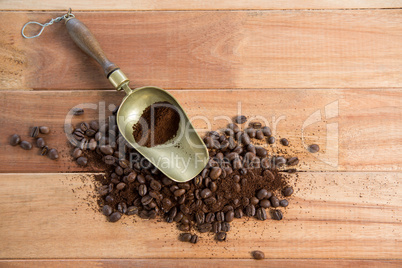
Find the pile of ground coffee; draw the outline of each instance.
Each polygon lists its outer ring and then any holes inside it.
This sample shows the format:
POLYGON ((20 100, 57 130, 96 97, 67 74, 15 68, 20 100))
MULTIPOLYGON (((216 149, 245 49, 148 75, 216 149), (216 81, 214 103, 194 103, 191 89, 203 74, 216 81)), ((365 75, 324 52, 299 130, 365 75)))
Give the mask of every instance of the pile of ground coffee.
POLYGON ((280 207, 287 207, 290 202, 285 198, 293 194, 293 188, 287 184, 285 175, 296 170, 288 167, 297 165, 299 161, 297 157, 272 156, 268 154, 269 142, 274 140, 269 127, 263 127, 259 124, 253 124, 243 130, 237 125, 233 123, 221 132, 211 131, 203 138, 211 156, 209 162, 199 175, 189 182, 177 183, 166 177, 146 159, 127 143, 119 133, 114 116, 110 116, 108 123, 100 127, 96 121, 81 124, 71 132, 79 139, 71 153, 79 165, 86 166, 91 171, 91 162, 101 162, 105 167, 105 174, 96 176, 96 180, 100 183, 98 203, 102 212, 110 222, 116 222, 124 215, 137 215, 144 219, 164 218, 168 223, 176 223, 179 230, 183 231, 178 239, 196 244, 199 238, 197 233, 213 232, 217 241, 224 241, 230 228, 230 224, 235 218, 254 217, 260 220, 266 220, 269 216, 275 220, 281 220, 283 216, 280 207), (253 144, 260 143, 265 142, 264 146, 253 144))
POLYGON ((180 121, 180 115, 172 105, 168 102, 156 102, 146 108, 143 112, 139 120, 133 127, 133 135, 134 139, 139 145, 147 147, 152 147, 163 144, 172 139, 176 134, 178 130, 180 121))

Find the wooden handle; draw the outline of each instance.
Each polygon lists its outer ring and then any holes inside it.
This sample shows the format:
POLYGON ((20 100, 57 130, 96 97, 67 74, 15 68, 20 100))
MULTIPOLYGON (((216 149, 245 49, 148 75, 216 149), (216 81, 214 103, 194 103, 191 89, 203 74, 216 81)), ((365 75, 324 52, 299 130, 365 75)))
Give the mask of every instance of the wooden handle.
POLYGON ((86 26, 79 20, 75 18, 71 18, 67 20, 66 25, 68 31, 71 37, 78 46, 86 53, 97 61, 102 67, 107 78, 115 70, 119 69, 117 65, 108 60, 100 45, 94 36, 86 26))

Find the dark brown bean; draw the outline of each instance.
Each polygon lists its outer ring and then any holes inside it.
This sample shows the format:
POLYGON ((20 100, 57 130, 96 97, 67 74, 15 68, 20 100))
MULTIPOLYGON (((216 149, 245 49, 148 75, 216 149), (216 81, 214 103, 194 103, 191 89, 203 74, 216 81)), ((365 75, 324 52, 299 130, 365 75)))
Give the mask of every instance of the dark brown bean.
POLYGON ((280 141, 280 143, 284 146, 289 146, 289 142, 286 138, 282 138, 280 141))
POLYGON ((247 117, 243 115, 241 115, 234 117, 234 119, 235 123, 239 124, 243 124, 247 121, 247 117))
POLYGON ((260 201, 259 205, 264 208, 269 208, 271 205, 270 201, 268 199, 264 199, 260 201))
POLYGON ((267 214, 264 208, 260 207, 262 208, 258 208, 256 212, 256 216, 257 218, 258 219, 263 221, 267 219, 267 214))
POLYGON ((256 209, 255 211, 255 206, 251 204, 250 204, 246 206, 245 210, 245 214, 249 217, 251 217, 255 215, 256 209))
POLYGON ((198 226, 198 228, 199 232, 201 233, 205 233, 211 231, 212 227, 212 224, 208 223, 205 223, 198 226))
POLYGON ((267 197, 268 193, 269 192, 265 189, 262 189, 258 191, 256 197, 261 200, 267 197))
POLYGON ((265 157, 267 156, 267 152, 266 149, 260 146, 257 146, 256 149, 256 155, 259 157, 265 157))
POLYGON ((117 208, 120 213, 126 214, 127 210, 127 204, 123 202, 121 202, 119 203, 117 208))
POLYGON ((253 251, 252 254, 253 258, 257 260, 261 260, 265 258, 265 254, 261 251, 253 251))
POLYGON ((278 157, 276 157, 275 160, 275 165, 279 167, 284 166, 282 165, 286 164, 286 159, 284 157, 280 156, 278 157))
POLYGON ((195 215, 196 223, 199 225, 203 224, 205 221, 205 214, 203 212, 199 211, 198 213, 197 211, 195 215))
POLYGON ((271 206, 275 208, 278 207, 279 207, 279 200, 276 196, 272 196, 270 199, 271 206))
POLYGON ((250 139, 251 138, 255 138, 256 136, 256 130, 252 128, 249 128, 245 130, 245 134, 246 132, 250 139))
POLYGON ((222 226, 221 222, 215 221, 217 222, 213 222, 212 225, 212 232, 217 233, 221 231, 221 226, 222 226))
POLYGON ((116 187, 117 190, 123 190, 126 186, 127 185, 123 182, 121 182, 117 184, 116 187))
POLYGON ((268 138, 268 144, 274 144, 276 140, 275 137, 271 136, 268 138))
POLYGON ((272 210, 271 213, 272 218, 275 220, 282 220, 283 216, 281 211, 279 210, 272 210))
POLYGON ((82 115, 84 112, 84 110, 80 108, 73 108, 72 111, 73 115, 77 115, 75 116, 82 115))
POLYGON ((114 156, 110 155, 105 155, 107 156, 104 156, 103 160, 106 164, 111 165, 112 165, 116 162, 116 158, 114 156))
POLYGON ((30 142, 26 141, 21 141, 20 143, 20 147, 25 150, 31 150, 32 148, 32 144, 30 142))
POLYGON ((289 204, 289 202, 285 199, 282 200, 281 199, 279 203, 281 207, 287 207, 289 204))
POLYGON ((264 135, 262 131, 261 130, 257 130, 256 133, 255 138, 259 140, 263 140, 264 139, 264 135))
POLYGON ((44 139, 42 138, 38 138, 36 141, 36 145, 38 148, 42 148, 47 145, 46 144, 46 143, 44 139))
POLYGON ((243 216, 243 212, 241 208, 237 208, 235 211, 235 217, 238 218, 242 218, 243 216))
POLYGON ((192 235, 190 242, 194 244, 196 244, 199 240, 199 239, 198 235, 194 234, 195 235, 192 235))
POLYGON ((234 217, 234 212, 235 211, 231 210, 227 212, 226 212, 225 216, 225 220, 226 222, 230 222, 233 221, 234 217))
POLYGON ((139 211, 137 207, 135 206, 131 206, 127 208, 127 210, 126 214, 129 215, 134 215, 138 214, 139 211))
POLYGON ((192 238, 192 234, 190 233, 181 233, 179 237, 179 240, 185 242, 190 242, 191 238, 192 238))
POLYGON ((103 215, 108 216, 112 214, 113 212, 113 210, 111 206, 107 205, 105 205, 104 207, 103 205, 102 211, 103 215))
POLYGON ((48 153, 48 157, 53 160, 54 160, 58 159, 59 155, 58 157, 58 152, 57 150, 53 148, 54 149, 50 149, 48 153))
POLYGON ((174 191, 174 195, 177 197, 182 196, 184 193, 185 195, 186 190, 184 189, 179 189, 174 191))
POLYGON ((50 128, 46 126, 40 126, 39 128, 39 132, 42 134, 49 134, 50 132, 50 128))
POLYGON ((112 147, 109 145, 103 145, 99 147, 101 148, 100 149, 103 154, 108 155, 112 155, 114 151, 112 147))
POLYGON ((294 191, 293 188, 294 187, 288 186, 284 188, 282 192, 285 197, 290 196, 292 195, 294 191))
POLYGON ((209 177, 214 180, 216 180, 222 173, 222 169, 218 167, 213 167, 210 172, 209 177))
POLYGON ((39 132, 39 127, 36 126, 31 128, 30 137, 36 138, 38 136, 39 132))
POLYGON ((230 230, 230 224, 227 222, 223 222, 221 228, 221 230, 225 232, 229 232, 230 230))
POLYGON ((298 164, 299 162, 299 161, 298 157, 292 157, 288 159, 287 158, 287 163, 285 163, 289 166, 293 166, 298 164))
POLYGON ((72 154, 72 155, 75 159, 79 158, 82 154, 82 150, 78 148, 75 148, 72 154))
POLYGON ((211 212, 210 212, 206 215, 205 220, 205 222, 210 223, 214 222, 215 218, 215 214, 211 212))
POLYGON ((212 191, 210 189, 206 188, 202 190, 200 194, 201 198, 206 199, 212 196, 212 191))
POLYGON ((50 149, 46 146, 44 147, 43 147, 40 154, 43 156, 47 155, 49 150, 50 149))
POLYGON ((20 136, 17 134, 15 134, 11 136, 10 141, 10 145, 14 146, 18 146, 16 145, 20 144, 21 140, 20 136))
POLYGON ((150 204, 153 200, 153 199, 150 195, 146 195, 141 198, 141 202, 144 206, 150 204))
POLYGON ((319 145, 315 144, 313 144, 308 147, 308 151, 312 153, 316 153, 320 150, 319 145))
POLYGON ((240 130, 240 129, 237 124, 233 123, 229 123, 231 124, 228 124, 228 128, 232 129, 234 132, 235 133, 239 132, 240 130))
POLYGON ((249 126, 255 129, 260 129, 262 126, 263 125, 259 122, 250 122, 249 126))
POLYGON ((216 235, 216 240, 219 241, 225 241, 226 239, 226 233, 224 232, 218 232, 216 235))
POLYGON ((116 212, 112 213, 109 217, 109 221, 112 222, 116 222, 121 219, 121 214, 119 212, 116 212))

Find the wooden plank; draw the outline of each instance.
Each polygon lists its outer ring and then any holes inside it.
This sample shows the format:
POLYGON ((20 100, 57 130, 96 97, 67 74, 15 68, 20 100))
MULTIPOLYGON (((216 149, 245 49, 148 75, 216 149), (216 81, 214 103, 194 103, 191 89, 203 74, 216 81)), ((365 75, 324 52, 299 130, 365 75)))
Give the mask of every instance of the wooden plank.
POLYGON ((280 221, 235 220, 225 243, 216 243, 211 235, 201 234, 200 242, 195 245, 178 241, 179 232, 174 225, 154 220, 149 221, 127 216, 117 223, 109 223, 97 209, 96 201, 93 197, 93 182, 91 177, 77 174, 0 174, 0 193, 2 197, 0 204, 0 258, 147 258, 177 259, 175 258, 249 259, 251 250, 260 250, 265 252, 266 258, 312 258, 393 259, 402 257, 402 206, 402 172, 331 172, 321 173, 307 172, 299 175, 295 183, 295 193, 290 200, 290 206, 284 211, 284 220, 280 221))
POLYGON ((174 267, 183 268, 191 266, 196 267, 221 267, 285 267, 294 268, 315 267, 319 268, 324 267, 363 267, 401 267, 402 260, 356 260, 334 259, 267 259, 258 261, 242 259, 115 259, 83 260, 75 260, 65 259, 63 260, 0 260, 0 265, 5 265, 16 268, 29 266, 33 268, 38 267, 72 267, 76 268, 87 267, 174 267))
POLYGON ((66 10, 70 6, 76 10, 169 10, 229 10, 244 9, 248 10, 263 9, 333 9, 360 8, 397 8, 402 7, 402 2, 399 0, 390 1, 374 0, 351 0, 353 1, 341 0, 337 1, 325 0, 320 1, 310 0, 293 1, 289 0, 278 1, 272 0, 267 0, 245 1, 247 0, 231 1, 226 0, 220 1, 207 0, 203 1, 178 0, 174 1, 148 1, 144 0, 130 1, 112 2, 104 0, 94 1, 83 1, 73 0, 68 2, 68 6, 62 0, 46 1, 42 1, 39 6, 35 0, 14 1, 10 0, 3 0, 0 4, 0 10, 66 10))
MULTIPOLYGON (((402 93, 401 89, 377 90, 291 90, 274 89, 270 90, 223 90, 219 91, 197 90, 174 90, 170 91, 181 103, 201 135, 207 130, 223 129, 237 113, 248 115, 250 122, 256 118, 273 129, 273 135, 278 139, 284 137, 289 138, 290 146, 286 148, 277 144, 269 149, 270 153, 291 156, 297 155, 302 160, 297 169, 304 170, 328 171, 339 170, 356 171, 360 170, 371 171, 402 171, 402 125, 402 93), (320 144, 321 152, 317 154, 311 154, 304 148, 313 143, 320 144)), ((0 95, 1 131, 3 139, 0 143, 0 172, 70 172, 83 170, 71 162, 70 151, 63 128, 68 111, 77 105, 95 105, 95 109, 87 108, 84 116, 73 118, 73 124, 98 119, 102 109, 114 108, 121 100, 124 94, 111 91, 2 91, 0 95), (18 132, 24 139, 28 138, 29 128, 35 125, 49 125, 53 133, 46 138, 48 145, 57 148, 60 153, 60 159, 56 162, 37 155, 38 149, 27 152, 18 147, 9 146, 6 137, 18 132)))
MULTIPOLYGON (((231 11, 189 12, 76 12, 77 16, 91 29, 111 59, 116 62, 133 81, 133 86, 154 85, 169 89, 250 88, 367 88, 402 87, 402 51, 400 47, 402 40, 402 9, 384 9, 382 10, 302 11, 231 11)), ((0 43, 0 59, 3 63, 0 67, 0 89, 110 89, 111 85, 105 80, 99 67, 73 44, 62 22, 48 27, 40 38, 27 40, 20 36, 21 25, 31 20, 45 22, 56 16, 60 16, 62 12, 2 12, 0 18, 0 32, 2 36, 0 43)))

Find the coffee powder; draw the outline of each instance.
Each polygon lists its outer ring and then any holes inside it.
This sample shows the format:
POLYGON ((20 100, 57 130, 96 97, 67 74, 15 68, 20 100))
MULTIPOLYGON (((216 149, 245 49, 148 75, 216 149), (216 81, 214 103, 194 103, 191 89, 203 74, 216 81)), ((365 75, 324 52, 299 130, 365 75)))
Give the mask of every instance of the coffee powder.
POLYGON ((133 127, 133 136, 135 140, 139 145, 144 146, 148 148, 163 144, 172 139, 176 134, 178 130, 180 121, 180 115, 172 105, 168 102, 156 102, 146 108, 143 112, 139 120, 133 127))

